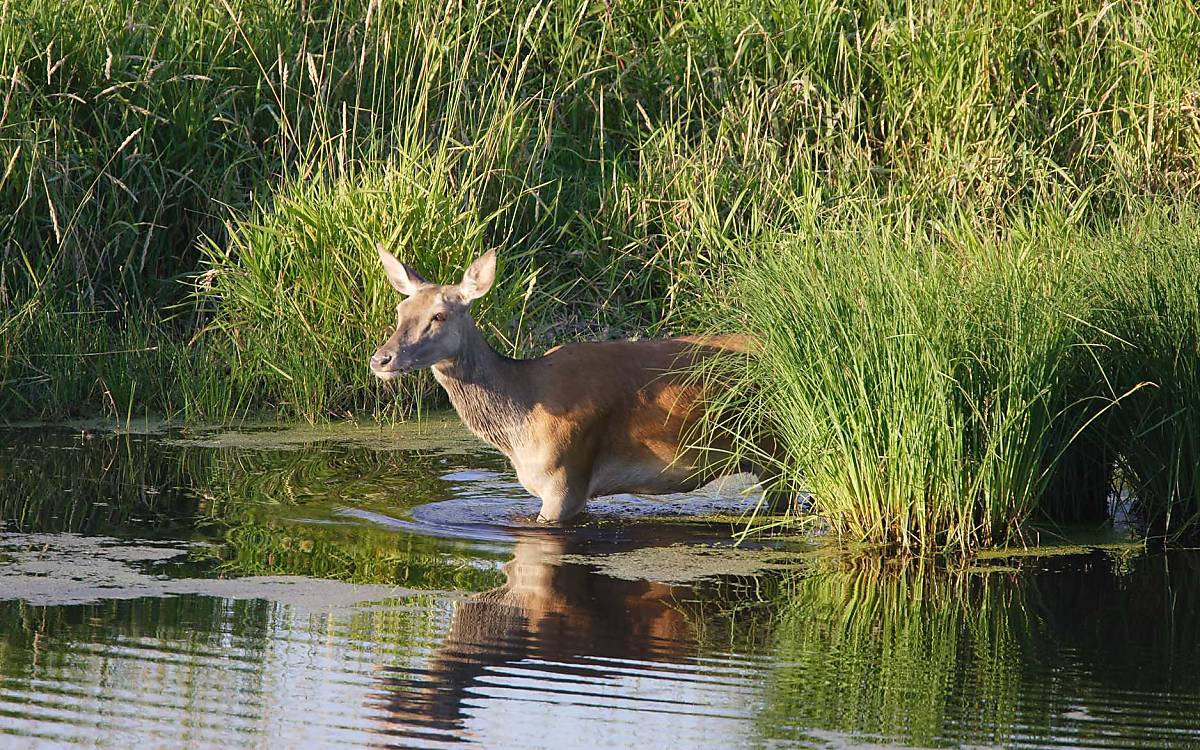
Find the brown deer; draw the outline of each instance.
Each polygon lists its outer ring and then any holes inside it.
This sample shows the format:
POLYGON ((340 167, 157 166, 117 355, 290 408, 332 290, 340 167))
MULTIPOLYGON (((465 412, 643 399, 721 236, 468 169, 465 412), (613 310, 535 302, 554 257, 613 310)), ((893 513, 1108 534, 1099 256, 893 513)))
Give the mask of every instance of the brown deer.
MULTIPOLYGON (((485 340, 470 315, 470 304, 488 292, 496 278, 496 252, 488 251, 469 267, 458 285, 431 284, 380 246, 378 252, 392 286, 407 298, 397 305, 396 331, 369 361, 372 371, 383 380, 429 366, 466 426, 509 458, 523 487, 542 501, 538 521, 561 524, 580 514, 589 498, 620 493, 661 494, 690 491, 727 472, 753 472, 767 485, 774 479, 764 467, 748 462, 730 466, 730 440, 718 440, 701 448, 688 444, 702 415, 706 383, 688 373, 692 366, 708 357, 747 352, 751 341, 745 336, 685 337, 660 340, 588 342, 555 347, 537 359, 515 360, 498 354, 485 340)), ((773 441, 765 438, 758 443, 767 456, 773 454, 773 441)), ((767 502, 775 510, 786 497, 774 492, 767 502)))

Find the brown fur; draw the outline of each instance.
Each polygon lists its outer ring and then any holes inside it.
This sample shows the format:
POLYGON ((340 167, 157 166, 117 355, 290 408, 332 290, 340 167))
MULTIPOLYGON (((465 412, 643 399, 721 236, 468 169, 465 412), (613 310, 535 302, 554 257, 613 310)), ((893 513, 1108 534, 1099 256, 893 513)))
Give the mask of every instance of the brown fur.
MULTIPOLYGON (((515 360, 501 356, 486 343, 468 313, 469 301, 486 292, 494 275, 494 257, 484 256, 471 267, 461 285, 433 286, 388 255, 383 259, 395 286, 410 298, 398 307, 397 333, 372 357, 372 368, 382 377, 429 365, 468 428, 509 457, 524 488, 542 500, 539 521, 562 523, 578 515, 590 497, 622 493, 663 494, 690 490, 717 477, 727 466, 727 444, 707 445, 704 450, 683 445, 701 416, 705 383, 685 374, 691 365, 710 357, 750 351, 752 341, 746 336, 688 337, 659 340, 576 343, 558 347, 535 359, 515 360)), ((755 466, 739 466, 764 478, 765 471, 755 466)))

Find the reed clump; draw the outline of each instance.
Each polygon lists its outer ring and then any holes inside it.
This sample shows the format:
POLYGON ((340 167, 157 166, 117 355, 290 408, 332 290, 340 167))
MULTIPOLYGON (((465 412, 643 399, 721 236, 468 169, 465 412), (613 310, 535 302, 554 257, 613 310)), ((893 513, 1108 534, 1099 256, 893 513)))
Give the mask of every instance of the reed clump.
POLYGON ((1200 236, 1197 232, 1200 220, 1192 205, 1159 207, 1107 235, 1113 258, 1097 272, 1099 296, 1097 324, 1112 336, 1101 359, 1105 388, 1133 393, 1098 423, 1099 439, 1113 455, 1133 513, 1154 535, 1187 535, 1195 539, 1200 513, 1200 236))
POLYGON ((855 214, 829 218, 819 233, 774 238, 750 249, 723 281, 722 309, 734 311, 734 320, 762 336, 761 356, 751 361, 742 386, 762 395, 753 402, 784 443, 784 474, 793 486, 812 492, 817 512, 842 536, 923 552, 1001 542, 1035 511, 1061 442, 1054 439, 1088 417, 1085 406, 1066 403, 1054 386, 1068 378, 1081 337, 1074 251, 1028 230, 1015 230, 1005 239, 984 238, 965 226, 944 226, 936 233, 913 226, 906 231, 878 216, 855 214))
MULTIPOLYGON (((238 393, 244 405, 232 404, 232 413, 249 408, 251 403, 271 404, 281 413, 295 415, 311 413, 350 414, 391 404, 402 413, 433 393, 431 377, 403 378, 398 391, 384 388, 366 367, 364 357, 389 335, 399 297, 380 272, 376 243, 403 248, 406 260, 442 283, 457 281, 446 274, 464 267, 479 254, 488 228, 449 168, 412 163, 409 169, 394 168, 345 180, 303 182, 280 194, 253 219, 240 222, 227 245, 210 244, 204 250, 209 271, 198 279, 198 293, 210 314, 204 333, 209 349, 226 357, 228 374, 214 394, 201 394, 198 403, 218 408, 229 392, 238 393)), ((528 296, 536 277, 521 268, 521 255, 504 258, 505 282, 475 310, 501 341, 527 317, 536 317, 528 296)), ((507 348, 512 352, 520 343, 510 338, 507 348)))
MULTIPOLYGON (((759 333, 762 351, 731 376, 741 382, 715 403, 712 413, 767 425, 782 439, 782 481, 812 494, 813 511, 840 536, 924 554, 1024 542, 1030 521, 1103 521, 1117 500, 1113 477, 1121 477, 1147 532, 1175 534, 1193 528, 1196 516, 1196 415, 1200 410, 1195 387, 1199 292, 1196 239, 1200 225, 1191 209, 1149 206, 1113 227, 1091 230, 1074 225, 1059 211, 1030 215, 997 233, 985 234, 967 224, 905 224, 879 214, 831 211, 815 216, 808 234, 775 236, 744 249, 710 293, 718 303, 699 316, 759 333)), ((747 433, 721 424, 719 415, 712 428, 747 433)))

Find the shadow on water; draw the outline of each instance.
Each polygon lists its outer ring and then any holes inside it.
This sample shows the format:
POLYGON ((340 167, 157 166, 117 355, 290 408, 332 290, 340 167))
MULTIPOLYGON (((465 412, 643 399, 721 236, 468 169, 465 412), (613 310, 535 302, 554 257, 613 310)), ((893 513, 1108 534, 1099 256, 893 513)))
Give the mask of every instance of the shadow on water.
POLYGON ((788 570, 749 567, 727 547, 728 526, 663 521, 667 512, 727 513, 745 500, 722 490, 648 504, 625 497, 602 501, 583 527, 551 531, 530 526, 531 504, 498 456, 478 451, 436 421, 418 436, 367 429, 101 436, 46 430, 0 432, 0 741, 123 745, 134 740, 204 746, 321 743, 343 746, 612 747, 734 747, 893 744, 927 747, 1194 747, 1200 740, 1200 556, 1193 550, 1151 555, 1126 548, 1060 557, 1021 557, 959 571, 798 549, 788 570))

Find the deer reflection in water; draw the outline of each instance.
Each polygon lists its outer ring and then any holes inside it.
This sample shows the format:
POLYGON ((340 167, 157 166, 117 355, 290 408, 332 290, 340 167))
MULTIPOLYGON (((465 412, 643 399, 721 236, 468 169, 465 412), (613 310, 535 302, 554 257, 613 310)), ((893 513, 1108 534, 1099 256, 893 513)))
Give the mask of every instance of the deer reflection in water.
POLYGON ((476 595, 456 606, 446 639, 423 668, 388 668, 381 673, 384 686, 377 697, 386 717, 380 732, 386 742, 422 738, 450 741, 461 738, 465 702, 475 690, 485 685, 535 690, 538 696, 576 692, 579 684, 627 673, 626 667, 605 661, 678 663, 696 655, 697 637, 694 622, 688 618, 686 603, 698 596, 692 588, 645 581, 624 580, 597 573, 590 565, 563 562, 563 556, 579 550, 583 543, 570 537, 536 534, 520 537, 511 560, 503 568, 507 581, 502 587, 476 595))

